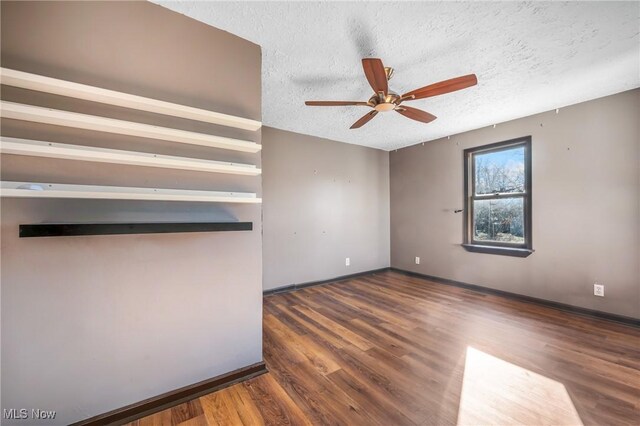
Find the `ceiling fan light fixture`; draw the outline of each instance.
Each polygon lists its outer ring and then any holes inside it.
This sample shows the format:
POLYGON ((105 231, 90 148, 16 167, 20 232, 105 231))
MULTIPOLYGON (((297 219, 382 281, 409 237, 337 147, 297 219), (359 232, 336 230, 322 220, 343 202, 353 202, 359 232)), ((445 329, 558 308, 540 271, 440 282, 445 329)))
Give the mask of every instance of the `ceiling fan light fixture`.
POLYGON ((394 110, 396 108, 396 104, 392 103, 379 103, 381 104, 377 104, 374 108, 376 111, 383 112, 394 110))

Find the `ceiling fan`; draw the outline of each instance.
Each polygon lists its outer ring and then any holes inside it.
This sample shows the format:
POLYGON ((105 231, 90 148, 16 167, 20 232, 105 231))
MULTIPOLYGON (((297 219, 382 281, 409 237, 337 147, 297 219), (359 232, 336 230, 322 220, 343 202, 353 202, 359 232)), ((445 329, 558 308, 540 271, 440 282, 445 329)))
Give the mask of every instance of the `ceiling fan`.
POLYGON ((373 96, 366 102, 356 101, 305 101, 306 106, 367 106, 373 109, 353 124, 350 129, 360 128, 380 112, 384 112, 394 110, 408 118, 426 123, 433 122, 437 117, 425 111, 415 108, 402 105, 402 102, 426 98, 448 93, 477 85, 477 78, 475 74, 471 74, 435 83, 409 92, 401 95, 389 90, 388 83, 394 72, 393 68, 385 67, 379 58, 364 58, 362 62, 365 75, 374 92, 373 96))

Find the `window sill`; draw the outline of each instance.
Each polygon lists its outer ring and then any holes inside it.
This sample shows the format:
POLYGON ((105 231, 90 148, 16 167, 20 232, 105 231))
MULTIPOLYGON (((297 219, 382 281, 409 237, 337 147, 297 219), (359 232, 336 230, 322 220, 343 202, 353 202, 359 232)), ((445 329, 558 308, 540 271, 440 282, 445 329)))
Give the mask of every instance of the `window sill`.
POLYGON ((531 249, 521 248, 501 247, 495 246, 491 246, 472 244, 462 244, 466 251, 480 253, 501 255, 517 257, 527 257, 535 251, 531 249))

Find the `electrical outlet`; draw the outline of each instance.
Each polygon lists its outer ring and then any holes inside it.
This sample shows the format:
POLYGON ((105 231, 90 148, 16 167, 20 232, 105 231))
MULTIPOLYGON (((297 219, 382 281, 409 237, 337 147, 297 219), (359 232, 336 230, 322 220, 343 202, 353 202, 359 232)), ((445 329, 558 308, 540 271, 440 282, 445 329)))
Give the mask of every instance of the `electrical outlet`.
POLYGON ((415 260, 415 264, 420 264, 420 257, 417 257, 416 255, 415 260))
POLYGON ((594 285, 594 294, 595 296, 604 297, 604 285, 596 283, 594 285))
POLYGON ((347 257, 345 260, 345 264, 346 266, 350 266, 350 258, 347 257))

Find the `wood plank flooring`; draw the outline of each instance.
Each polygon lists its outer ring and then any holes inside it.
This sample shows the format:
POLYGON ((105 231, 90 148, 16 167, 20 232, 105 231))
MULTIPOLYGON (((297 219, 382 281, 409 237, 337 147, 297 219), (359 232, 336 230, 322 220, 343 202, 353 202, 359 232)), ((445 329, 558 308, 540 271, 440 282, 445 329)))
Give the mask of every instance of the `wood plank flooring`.
POLYGON ((130 426, 165 425, 361 425, 540 424, 640 425, 640 329, 506 298, 440 284, 390 271, 264 298, 264 356, 269 373, 134 422, 130 426))

